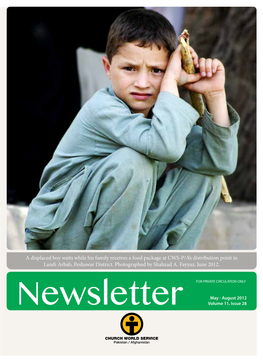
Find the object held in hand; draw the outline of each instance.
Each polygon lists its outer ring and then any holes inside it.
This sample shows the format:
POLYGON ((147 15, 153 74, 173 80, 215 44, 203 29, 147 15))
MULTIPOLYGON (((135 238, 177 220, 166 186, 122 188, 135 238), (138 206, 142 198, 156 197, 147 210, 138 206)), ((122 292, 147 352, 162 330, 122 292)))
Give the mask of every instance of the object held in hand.
MULTIPOLYGON (((183 68, 187 74, 195 74, 196 72, 191 54, 189 48, 189 40, 190 36, 188 30, 184 29, 184 30, 178 38, 180 45, 181 43, 182 61, 183 68)), ((205 108, 202 95, 194 92, 189 90, 189 93, 191 98, 192 106, 197 110, 201 118, 204 114, 205 108)), ((229 193, 227 185, 224 177, 222 175, 222 182, 221 199, 226 203, 232 203, 232 199, 229 193)), ((200 125, 201 126, 200 122, 196 122, 200 125)))

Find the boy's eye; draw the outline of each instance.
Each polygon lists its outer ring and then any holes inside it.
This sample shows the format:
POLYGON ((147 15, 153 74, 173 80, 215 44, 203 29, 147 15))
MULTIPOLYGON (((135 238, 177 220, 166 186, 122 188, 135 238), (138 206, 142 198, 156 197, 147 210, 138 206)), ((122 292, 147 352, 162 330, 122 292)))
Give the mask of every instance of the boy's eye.
POLYGON ((151 72, 158 74, 163 72, 163 70, 156 68, 155 68, 151 70, 153 71, 151 72))
POLYGON ((124 67, 124 70, 131 71, 135 70, 134 69, 133 67, 124 67))

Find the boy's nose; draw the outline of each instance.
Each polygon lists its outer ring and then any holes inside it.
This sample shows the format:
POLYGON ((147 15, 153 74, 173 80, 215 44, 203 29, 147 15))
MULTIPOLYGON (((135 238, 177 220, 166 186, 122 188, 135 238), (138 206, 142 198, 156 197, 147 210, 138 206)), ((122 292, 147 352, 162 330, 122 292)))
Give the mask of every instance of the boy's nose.
POLYGON ((149 74, 148 76, 147 72, 139 72, 136 77, 134 85, 139 88, 145 88, 149 87, 150 83, 149 85, 149 74))

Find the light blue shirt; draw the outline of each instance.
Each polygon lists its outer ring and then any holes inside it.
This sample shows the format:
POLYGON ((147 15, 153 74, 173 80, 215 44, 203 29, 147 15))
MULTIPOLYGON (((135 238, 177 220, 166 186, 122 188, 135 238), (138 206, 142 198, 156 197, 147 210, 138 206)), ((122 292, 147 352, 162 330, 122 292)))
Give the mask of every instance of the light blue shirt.
POLYGON ((97 162, 122 147, 128 147, 162 163, 176 163, 191 171, 211 175, 226 175, 231 173, 236 169, 238 147, 237 138, 239 123, 239 116, 233 108, 228 105, 228 110, 231 123, 231 127, 222 127, 214 123, 211 115, 207 110, 202 118, 202 128, 196 125, 199 115, 193 107, 183 100, 168 92, 161 92, 152 111, 152 118, 145 118, 142 113, 133 114, 127 105, 115 95, 112 87, 99 90, 82 108, 61 140, 51 160, 45 168, 40 181, 40 191, 29 207, 28 217, 26 223, 26 242, 36 240, 46 239, 65 221, 73 207, 78 201, 83 190, 88 184, 89 176, 97 162), (56 212, 63 201, 63 209, 60 213, 56 212), (69 188, 74 179, 74 184, 74 188, 69 188))

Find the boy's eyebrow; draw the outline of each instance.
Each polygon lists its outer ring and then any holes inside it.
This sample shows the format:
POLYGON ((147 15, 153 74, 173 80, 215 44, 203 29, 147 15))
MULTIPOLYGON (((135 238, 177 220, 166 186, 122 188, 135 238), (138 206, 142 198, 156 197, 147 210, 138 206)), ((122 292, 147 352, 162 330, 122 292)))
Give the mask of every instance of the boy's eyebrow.
MULTIPOLYGON (((137 65, 139 64, 132 61, 127 60, 125 61, 124 59, 124 61, 120 63, 121 68, 123 66, 135 66, 133 67, 139 66, 137 65)), ((163 62, 159 63, 149 64, 147 64, 148 67, 153 68, 165 68, 166 66, 167 65, 163 62)))

